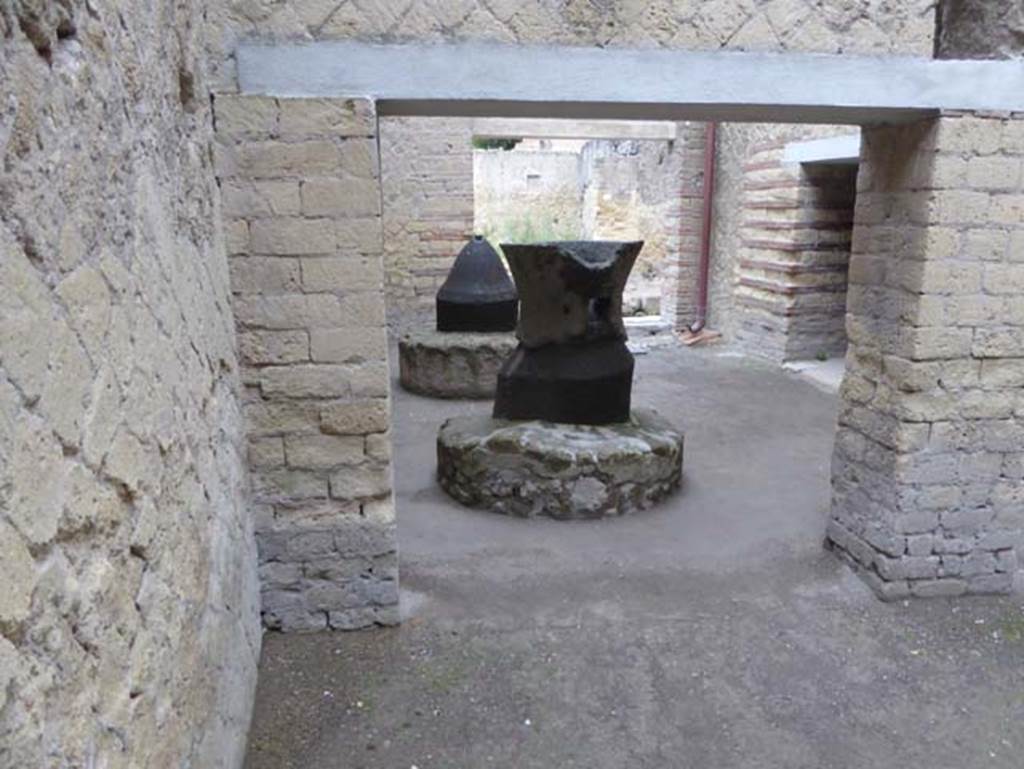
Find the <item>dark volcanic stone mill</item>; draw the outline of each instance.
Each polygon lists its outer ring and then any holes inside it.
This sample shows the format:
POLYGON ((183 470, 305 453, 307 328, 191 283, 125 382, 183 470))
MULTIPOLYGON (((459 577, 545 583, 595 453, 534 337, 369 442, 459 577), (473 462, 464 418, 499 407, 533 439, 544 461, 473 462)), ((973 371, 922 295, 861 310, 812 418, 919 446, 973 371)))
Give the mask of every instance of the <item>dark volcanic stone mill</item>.
POLYGON ((436 316, 437 330, 443 332, 491 332, 512 331, 516 327, 518 304, 516 289, 495 249, 481 235, 475 235, 460 251, 445 281, 436 295, 436 316))
POLYGON ((493 414, 497 418, 597 425, 629 421, 634 360, 626 345, 626 334, 622 318, 622 296, 625 283, 644 242, 570 241, 502 246, 518 289, 521 305, 517 334, 520 345, 500 369, 493 414))

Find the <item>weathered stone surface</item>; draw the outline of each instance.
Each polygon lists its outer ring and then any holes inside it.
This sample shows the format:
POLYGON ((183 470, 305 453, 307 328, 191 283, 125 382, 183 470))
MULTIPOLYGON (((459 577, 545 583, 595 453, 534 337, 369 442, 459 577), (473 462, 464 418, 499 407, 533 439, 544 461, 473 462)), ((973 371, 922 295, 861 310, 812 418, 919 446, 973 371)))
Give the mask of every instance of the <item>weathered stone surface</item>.
POLYGON ((1022 150, 1000 142, 1021 119, 1007 115, 952 115, 902 128, 875 128, 865 131, 854 225, 847 321, 851 341, 832 466, 833 504, 828 537, 837 550, 846 554, 880 596, 943 596, 1011 590, 1023 530, 1018 458, 1022 437, 1019 392, 1024 335, 1012 305, 1022 288, 1021 276, 1008 244, 1024 227, 1024 216, 1012 212, 1023 182, 1018 167, 1022 150), (913 164, 901 164, 897 159, 914 155, 913 164))
POLYGON ((259 550, 264 625, 283 630, 345 629, 397 621, 397 572, 376 567, 353 573, 367 549, 395 554, 393 518, 383 515, 391 487, 388 444, 388 376, 382 285, 380 195, 375 141, 376 117, 371 102, 358 99, 275 99, 272 107, 259 97, 236 96, 230 102, 228 120, 217 123, 226 206, 232 215, 232 292, 247 393, 245 412, 251 440, 249 454, 259 550), (325 571, 323 561, 335 557, 340 568, 325 571), (362 520, 362 528, 350 525, 353 518, 362 520))
MULTIPOLYGON (((207 6, 191 0, 146 3, 0 2, 0 391, 0 767, 238 767, 242 764, 260 646, 259 598, 226 253, 248 247, 248 225, 232 223, 222 234, 211 153, 211 119, 205 61, 207 6)), ((262 109, 233 113, 225 101, 224 121, 244 130, 269 126, 274 118, 262 109)), ((231 207, 250 204, 231 191, 231 207)))
POLYGON ((966 59, 1024 58, 1024 5, 1012 2, 993 2, 989 0, 942 0, 938 3, 935 52, 938 58, 966 59))
POLYGON ((426 396, 444 398, 490 398, 494 396, 499 369, 516 348, 515 336, 510 333, 455 333, 432 331, 408 333, 399 340, 400 382, 405 389, 426 396))
POLYGON ((385 431, 388 427, 389 421, 388 404, 386 399, 373 399, 348 402, 338 402, 323 407, 320 413, 320 427, 326 434, 361 435, 385 431))
POLYGON ((455 417, 446 421, 438 433, 438 481, 445 491, 464 504, 516 516, 546 515, 560 519, 600 518, 648 508, 681 485, 684 436, 652 410, 637 409, 627 423, 602 426, 552 424, 541 421, 515 422, 478 416, 455 417))
POLYGON ((254 37, 287 39, 446 40, 472 40, 511 43, 558 43, 588 46, 632 46, 678 48, 701 50, 715 49, 871 53, 930 54, 934 22, 931 0, 921 0, 889 5, 863 0, 808 6, 794 0, 751 0, 709 3, 705 0, 678 0, 674 2, 630 2, 551 5, 543 0, 504 0, 488 3, 415 1, 397 4, 391 0, 366 0, 357 4, 293 3, 283 6, 235 2, 222 9, 224 24, 238 34, 254 37))

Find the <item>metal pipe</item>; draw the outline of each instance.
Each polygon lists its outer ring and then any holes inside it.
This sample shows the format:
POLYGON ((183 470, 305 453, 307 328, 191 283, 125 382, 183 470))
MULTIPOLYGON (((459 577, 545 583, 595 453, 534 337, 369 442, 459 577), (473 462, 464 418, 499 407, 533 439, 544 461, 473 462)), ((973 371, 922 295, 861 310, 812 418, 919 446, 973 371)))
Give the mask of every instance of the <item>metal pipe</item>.
POLYGON ((715 186, 715 165, 717 122, 706 123, 702 196, 702 225, 700 245, 697 306, 694 321, 688 329, 693 333, 698 333, 705 327, 708 305, 710 256, 713 219, 713 202, 715 186))

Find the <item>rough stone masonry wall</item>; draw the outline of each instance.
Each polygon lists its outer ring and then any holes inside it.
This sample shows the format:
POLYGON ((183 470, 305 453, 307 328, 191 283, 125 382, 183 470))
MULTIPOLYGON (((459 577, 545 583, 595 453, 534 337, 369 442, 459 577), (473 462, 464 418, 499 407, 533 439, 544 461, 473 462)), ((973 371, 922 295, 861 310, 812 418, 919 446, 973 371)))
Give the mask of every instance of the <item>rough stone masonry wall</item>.
POLYGON ((0 767, 236 767, 241 766, 260 645, 255 549, 247 506, 237 364, 228 292, 228 277, 210 158, 210 112, 205 94, 201 4, 188 2, 36 3, 1 1, 0 9, 0 408, 0 767))
POLYGON ((385 285, 389 325, 396 330, 434 326, 434 297, 458 252, 473 234, 474 220, 472 118, 385 118, 380 121, 380 140, 383 210, 385 285))
POLYGON ((1024 114, 983 116, 951 115, 906 127, 880 127, 865 129, 850 268, 847 369, 833 463, 833 504, 829 541, 856 564, 878 592, 887 598, 1009 591, 1018 572, 1024 531, 1024 185, 1024 114))
POLYGON ((1008 1, 994 2, 990 0, 940 0, 938 4, 935 46, 936 58, 954 58, 979 59, 1019 57, 1024 49, 1024 3, 1008 1))
POLYGON ((845 326, 847 273, 856 185, 857 165, 799 164, 783 162, 785 141, 774 141, 756 148, 745 167, 740 250, 736 276, 734 342, 748 354, 776 361, 806 359, 844 354, 846 346, 845 326))
MULTIPOLYGON (((230 58, 237 39, 360 39, 386 41, 428 41, 479 40, 510 43, 543 43, 600 46, 658 47, 703 50, 781 50, 832 53, 931 53, 934 28, 934 0, 816 2, 812 0, 657 0, 642 2, 586 2, 558 0, 348 0, 338 2, 223 0, 211 8, 211 20, 220 26, 222 48, 230 58)), ((233 87, 230 65, 223 70, 224 86, 233 87)))
MULTIPOLYGON (((644 247, 634 266, 624 292, 624 312, 661 315, 674 325, 679 293, 675 281, 679 279, 681 220, 687 186, 684 169, 689 154, 701 150, 687 144, 687 123, 678 125, 677 137, 674 141, 629 140, 589 142, 583 149, 581 163, 584 187, 583 204, 583 235, 593 239, 644 240, 644 247)), ((698 162, 703 155, 695 154, 698 162)))
POLYGON ((624 291, 625 312, 659 315, 671 324, 693 319, 700 227, 700 198, 703 163, 704 125, 680 122, 675 140, 593 140, 581 143, 580 152, 563 149, 532 151, 477 150, 474 154, 474 188, 476 228, 497 240, 594 239, 644 240, 645 244, 624 291))
POLYGON ((516 149, 511 150, 491 149, 473 151, 473 180, 475 228, 495 243, 580 239, 583 235, 583 196, 580 152, 573 149, 516 149))
POLYGON ((382 251, 381 201, 376 118, 372 104, 366 100, 284 99, 224 94, 216 96, 217 162, 230 255, 231 283, 245 390, 244 410, 253 487, 264 624, 282 630, 344 629, 397 621, 397 563, 391 483, 388 390, 382 251))

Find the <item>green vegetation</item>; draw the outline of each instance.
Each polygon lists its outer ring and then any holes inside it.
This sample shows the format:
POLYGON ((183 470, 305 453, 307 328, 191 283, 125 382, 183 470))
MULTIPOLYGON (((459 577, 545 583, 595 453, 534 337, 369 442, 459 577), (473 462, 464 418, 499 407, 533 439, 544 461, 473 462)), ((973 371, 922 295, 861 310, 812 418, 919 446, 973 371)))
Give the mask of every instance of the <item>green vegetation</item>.
POLYGON ((553 219, 525 216, 502 222, 485 228, 483 233, 490 243, 500 250, 500 243, 533 243, 538 242, 579 239, 581 235, 577 228, 567 223, 553 219))
POLYGON ((495 138, 473 137, 472 142, 473 149, 488 150, 503 150, 505 151, 513 149, 516 145, 522 141, 522 138, 495 138))

